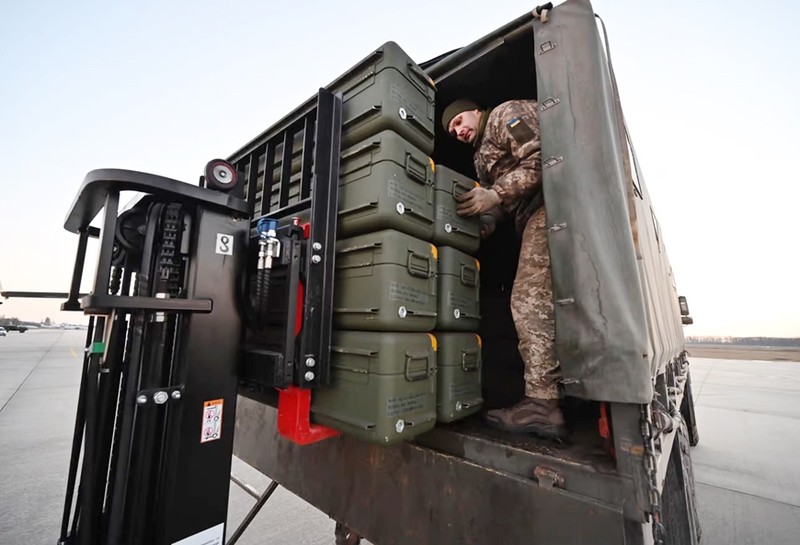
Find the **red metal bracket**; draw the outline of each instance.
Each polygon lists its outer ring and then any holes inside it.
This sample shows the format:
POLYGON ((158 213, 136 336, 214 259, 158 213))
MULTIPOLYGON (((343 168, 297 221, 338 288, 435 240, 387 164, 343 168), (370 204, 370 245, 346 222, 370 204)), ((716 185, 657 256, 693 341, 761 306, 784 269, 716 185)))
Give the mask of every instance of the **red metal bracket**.
POLYGON ((611 425, 608 413, 608 403, 604 402, 601 402, 599 407, 600 415, 598 422, 599 434, 603 439, 607 449, 609 449, 612 456, 616 459, 616 455, 614 447, 612 434, 611 425))
POLYGON ((294 386, 289 386, 288 388, 279 390, 278 415, 278 431, 280 435, 299 445, 306 445, 321 441, 328 438, 340 435, 340 431, 310 423, 311 390, 299 388, 294 386))

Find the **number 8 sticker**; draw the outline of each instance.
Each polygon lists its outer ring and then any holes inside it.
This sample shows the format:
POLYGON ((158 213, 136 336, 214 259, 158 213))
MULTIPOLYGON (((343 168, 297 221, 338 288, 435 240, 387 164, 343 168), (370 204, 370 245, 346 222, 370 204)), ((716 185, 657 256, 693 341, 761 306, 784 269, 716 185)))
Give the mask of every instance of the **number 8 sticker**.
POLYGON ((224 255, 233 255, 233 244, 234 240, 232 235, 218 233, 216 240, 216 253, 224 255))

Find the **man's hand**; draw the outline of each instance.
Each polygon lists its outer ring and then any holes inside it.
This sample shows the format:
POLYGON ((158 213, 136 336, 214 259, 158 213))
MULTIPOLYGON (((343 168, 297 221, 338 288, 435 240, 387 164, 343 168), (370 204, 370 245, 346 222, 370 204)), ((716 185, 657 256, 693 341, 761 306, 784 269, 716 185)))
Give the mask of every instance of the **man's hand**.
POLYGON ((502 200, 495 190, 476 187, 458 198, 457 214, 461 216, 474 216, 484 213, 501 204, 502 200))

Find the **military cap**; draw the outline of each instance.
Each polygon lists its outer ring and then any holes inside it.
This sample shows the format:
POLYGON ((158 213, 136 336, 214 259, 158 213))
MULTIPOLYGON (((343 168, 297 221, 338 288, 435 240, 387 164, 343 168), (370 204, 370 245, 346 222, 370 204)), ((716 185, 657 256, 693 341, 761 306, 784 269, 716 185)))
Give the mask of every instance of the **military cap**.
POLYGON ((480 109, 476 103, 468 99, 459 99, 454 101, 446 107, 442 116, 442 123, 446 133, 448 131, 448 127, 453 118, 464 111, 480 109))

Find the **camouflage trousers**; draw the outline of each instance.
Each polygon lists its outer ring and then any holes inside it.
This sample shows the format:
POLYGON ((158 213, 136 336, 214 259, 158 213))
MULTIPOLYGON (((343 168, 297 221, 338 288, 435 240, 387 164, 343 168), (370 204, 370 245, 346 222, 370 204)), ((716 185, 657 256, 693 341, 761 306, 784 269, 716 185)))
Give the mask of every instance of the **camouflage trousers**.
POLYGON ((518 267, 511 295, 511 310, 519 341, 519 349, 524 365, 525 396, 543 399, 559 398, 558 382, 560 378, 559 366, 555 354, 555 325, 550 260, 547 241, 546 212, 542 206, 528 221, 523 233, 518 267))

